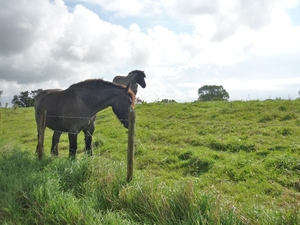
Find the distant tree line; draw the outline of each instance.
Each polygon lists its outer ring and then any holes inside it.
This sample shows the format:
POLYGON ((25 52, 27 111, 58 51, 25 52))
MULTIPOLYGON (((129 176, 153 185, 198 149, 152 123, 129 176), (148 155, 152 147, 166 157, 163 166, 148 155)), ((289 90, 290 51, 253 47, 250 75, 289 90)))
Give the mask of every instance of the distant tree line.
POLYGON ((161 99, 163 100, 157 102, 161 103, 175 103, 177 102, 173 99, 161 99))
MULTIPOLYGON (((229 96, 228 92, 224 89, 222 85, 205 85, 198 89, 198 101, 228 101, 230 96, 229 96)), ((42 89, 36 89, 38 90, 20 92, 20 95, 16 95, 13 97, 12 104, 17 105, 20 107, 30 107, 34 106, 34 102, 36 95, 42 91, 42 89)), ((172 99, 163 99, 158 103, 176 103, 176 101, 172 99)), ((137 104, 140 104, 147 103, 139 98, 137 100, 137 104)), ((0 91, 0 107, 1 105, 1 95, 4 91, 0 91)), ((300 97, 300 90, 298 93, 300 97)))
POLYGON ((33 107, 36 95, 42 91, 42 89, 37 89, 39 90, 29 91, 20 92, 20 95, 14 95, 12 102, 12 103, 15 107, 16 105, 20 107, 33 107))

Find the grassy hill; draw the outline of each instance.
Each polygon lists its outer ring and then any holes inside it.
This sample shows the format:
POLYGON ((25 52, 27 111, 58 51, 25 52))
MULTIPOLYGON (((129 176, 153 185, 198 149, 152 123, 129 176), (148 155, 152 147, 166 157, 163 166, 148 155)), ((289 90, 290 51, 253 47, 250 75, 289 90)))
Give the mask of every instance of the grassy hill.
POLYGON ((127 133, 109 108, 98 114, 94 138, 94 155, 91 159, 83 154, 84 140, 83 134, 79 135, 78 158, 74 161, 67 160, 68 142, 66 133, 62 136, 59 147, 60 158, 50 157, 51 131, 46 128, 45 145, 45 156, 42 162, 38 162, 34 153, 37 142, 33 108, 4 109, 0 107, 0 176, 2 181, 0 187, 0 221, 7 224, 148 224, 300 224, 300 100, 269 100, 267 101, 228 102, 160 103, 142 104, 136 106, 136 143, 134 169, 134 178, 130 183, 126 184, 126 161, 127 133))

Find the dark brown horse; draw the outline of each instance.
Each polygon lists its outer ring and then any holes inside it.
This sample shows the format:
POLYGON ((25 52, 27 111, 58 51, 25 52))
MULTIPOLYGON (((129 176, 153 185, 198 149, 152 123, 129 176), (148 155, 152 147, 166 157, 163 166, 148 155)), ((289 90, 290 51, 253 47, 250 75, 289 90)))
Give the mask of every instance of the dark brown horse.
POLYGON ((137 94, 138 83, 142 88, 144 88, 146 87, 146 83, 145 80, 146 76, 144 72, 145 71, 137 70, 133 70, 126 76, 116 76, 113 80, 114 84, 115 83, 126 85, 129 83, 130 83, 130 87, 135 94, 137 94))
MULTIPOLYGON (((98 79, 88 80, 71 85, 68 89, 64 90, 56 89, 44 90, 37 95, 35 101, 35 115, 38 128, 40 123, 40 116, 43 110, 46 110, 46 126, 54 131, 52 138, 51 154, 58 155, 58 144, 62 132, 67 132, 69 139, 69 154, 72 158, 76 156, 77 144, 77 137, 79 132, 83 130, 85 137, 85 150, 87 154, 92 155, 91 142, 92 144, 92 135, 95 129, 94 122, 96 118, 96 113, 110 106, 112 107, 113 111, 125 128, 128 128, 128 115, 134 106, 135 98, 135 94, 130 89, 128 83, 127 87, 98 79)), ((40 134, 38 130, 38 139, 40 134)))

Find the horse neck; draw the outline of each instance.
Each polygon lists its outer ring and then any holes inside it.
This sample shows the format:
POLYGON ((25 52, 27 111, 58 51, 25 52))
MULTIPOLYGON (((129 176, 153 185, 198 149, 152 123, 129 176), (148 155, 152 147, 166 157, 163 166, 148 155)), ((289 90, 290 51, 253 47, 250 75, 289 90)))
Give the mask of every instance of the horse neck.
POLYGON ((129 74, 127 75, 129 76, 127 76, 129 80, 132 84, 135 84, 137 81, 137 77, 138 73, 137 72, 133 72, 129 74))
POLYGON ((93 92, 95 93, 90 93, 85 95, 83 98, 86 104, 90 109, 95 114, 100 111, 110 106, 112 106, 114 101, 115 101, 115 97, 116 97, 123 91, 122 89, 114 88, 108 89, 110 88, 101 88, 103 89, 98 89, 93 92))
POLYGON ((129 81, 130 81, 130 87, 135 94, 137 93, 137 86, 138 88, 137 81, 138 73, 136 72, 132 72, 134 73, 131 73, 127 76, 129 81))

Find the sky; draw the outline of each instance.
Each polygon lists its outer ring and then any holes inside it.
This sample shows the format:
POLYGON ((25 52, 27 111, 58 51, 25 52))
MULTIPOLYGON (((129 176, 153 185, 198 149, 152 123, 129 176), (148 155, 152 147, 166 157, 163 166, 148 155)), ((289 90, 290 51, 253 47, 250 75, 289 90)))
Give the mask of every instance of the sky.
POLYGON ((231 101, 238 100, 292 99, 299 98, 300 81, 300 0, 137 0, 0 0, 0 86, 2 106, 12 101, 14 95, 18 95, 23 91, 58 88, 67 89, 71 84, 92 78, 101 78, 111 82, 116 75, 126 75, 131 71, 136 69, 145 71, 147 85, 145 89, 139 87, 137 97, 146 102, 153 102, 165 99, 172 99, 178 102, 192 102, 198 99, 198 89, 205 85, 222 85, 229 94, 231 101))

